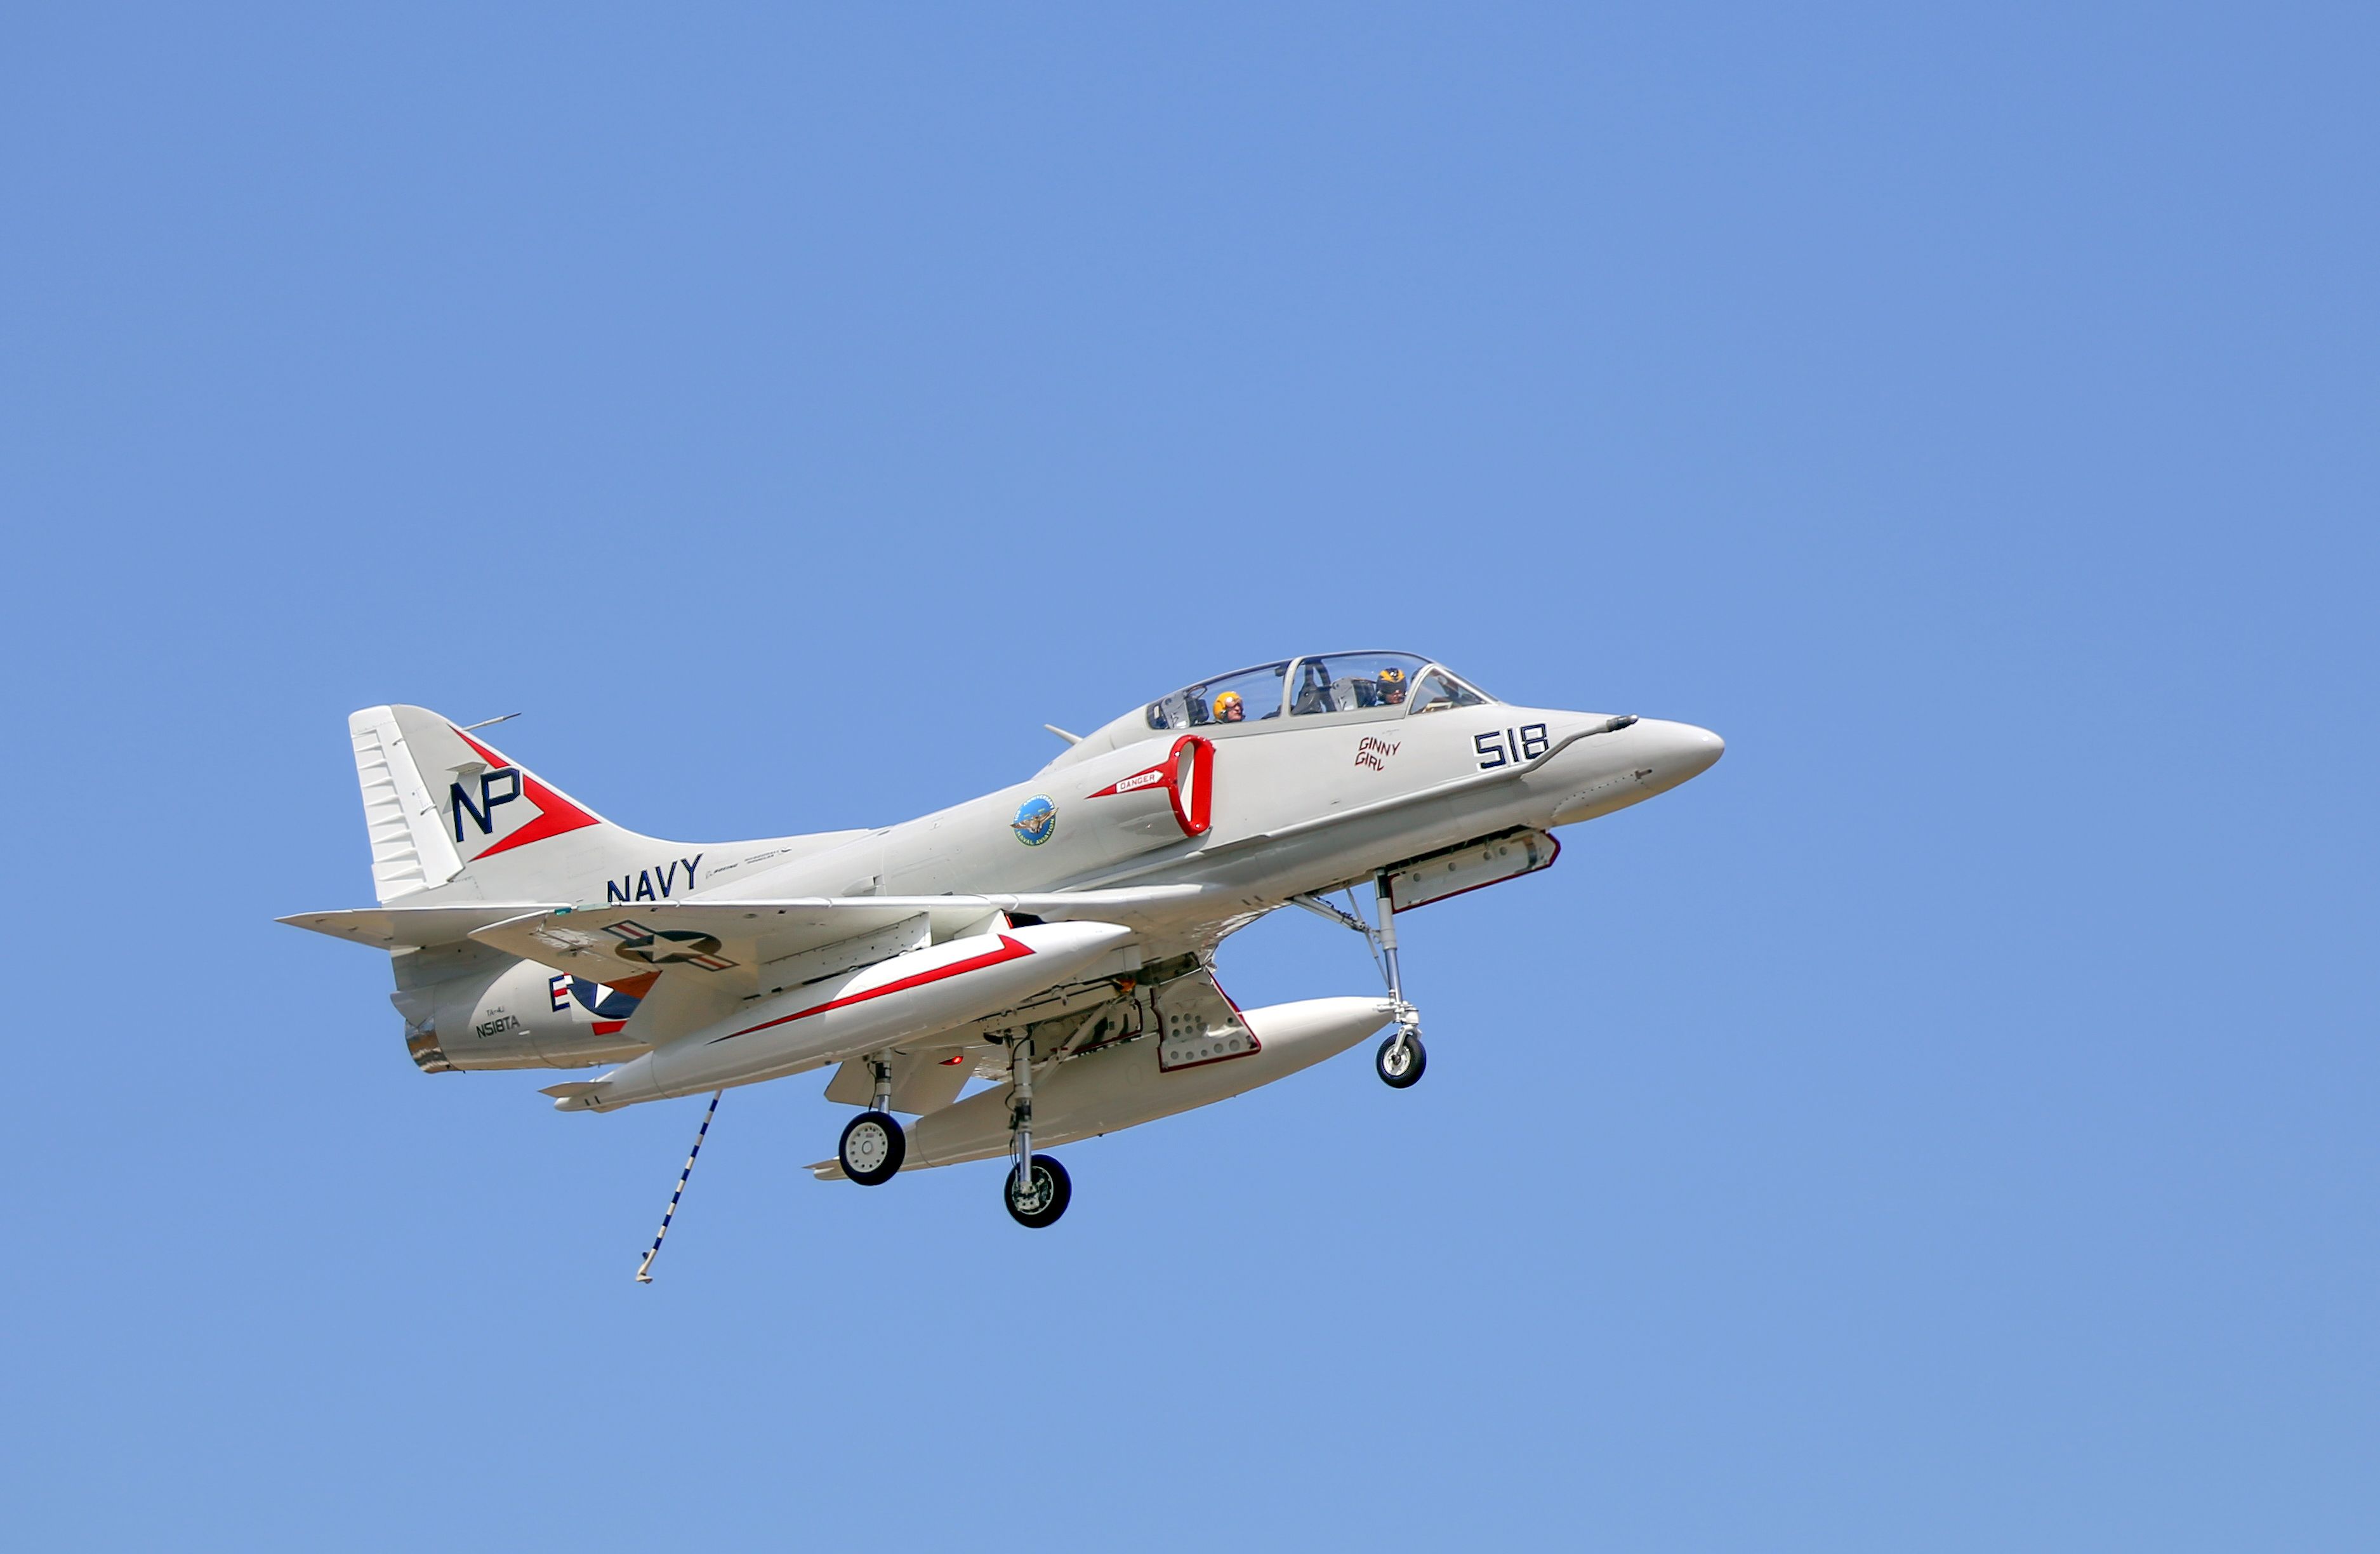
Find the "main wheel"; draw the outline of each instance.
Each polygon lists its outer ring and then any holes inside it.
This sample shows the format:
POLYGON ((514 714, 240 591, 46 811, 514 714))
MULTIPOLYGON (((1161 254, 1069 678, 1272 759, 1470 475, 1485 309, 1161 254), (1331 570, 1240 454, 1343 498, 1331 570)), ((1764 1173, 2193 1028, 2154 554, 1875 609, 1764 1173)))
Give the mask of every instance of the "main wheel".
POLYGON ((1071 1200, 1071 1183, 1064 1167, 1052 1157, 1037 1154, 1032 1157, 1029 1182, 1020 1185, 1017 1172, 1013 1165, 1003 1183, 1003 1201, 1011 1217, 1026 1228, 1044 1228, 1060 1219, 1071 1200))
POLYGON ((1417 1030, 1393 1034, 1384 1039, 1376 1055, 1376 1068, 1382 1081, 1392 1087, 1408 1088, 1421 1078, 1426 1067, 1426 1053, 1417 1030))
POLYGON ((905 1157, 905 1136, 898 1122, 887 1113, 869 1110, 854 1118, 842 1133, 838 1152, 840 1163, 846 1176, 857 1184, 871 1186, 888 1182, 898 1172, 905 1157))

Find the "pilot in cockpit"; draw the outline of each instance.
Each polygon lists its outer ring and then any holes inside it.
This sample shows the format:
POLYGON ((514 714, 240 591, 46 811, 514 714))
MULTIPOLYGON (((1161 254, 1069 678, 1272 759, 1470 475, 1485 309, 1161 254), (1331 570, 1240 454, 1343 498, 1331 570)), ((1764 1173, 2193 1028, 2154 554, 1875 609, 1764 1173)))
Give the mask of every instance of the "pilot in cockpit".
POLYGON ((1377 678, 1376 688, 1379 705, 1390 706, 1401 705, 1404 702, 1407 691, 1406 680, 1402 669, 1391 665, 1382 668, 1377 678))
POLYGON ((1211 705, 1213 719, 1219 722, 1234 723, 1243 722, 1245 716, 1243 699, 1238 693, 1227 690, 1215 697, 1211 705))

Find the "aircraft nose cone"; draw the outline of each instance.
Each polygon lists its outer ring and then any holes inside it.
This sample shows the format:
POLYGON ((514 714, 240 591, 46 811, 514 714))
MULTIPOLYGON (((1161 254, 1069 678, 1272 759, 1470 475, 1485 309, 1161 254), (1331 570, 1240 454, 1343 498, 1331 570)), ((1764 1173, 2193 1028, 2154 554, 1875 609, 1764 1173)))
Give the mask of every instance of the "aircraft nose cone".
POLYGON ((1713 731, 1694 725, 1682 724, 1680 728, 1682 745, 1683 778, 1698 775, 1717 763, 1725 751, 1725 740, 1713 731))
POLYGON ((1692 724, 1664 720, 1647 720, 1653 737, 1650 764, 1660 773, 1654 781, 1664 788, 1680 784, 1707 771, 1724 754, 1725 743, 1715 732, 1692 724))

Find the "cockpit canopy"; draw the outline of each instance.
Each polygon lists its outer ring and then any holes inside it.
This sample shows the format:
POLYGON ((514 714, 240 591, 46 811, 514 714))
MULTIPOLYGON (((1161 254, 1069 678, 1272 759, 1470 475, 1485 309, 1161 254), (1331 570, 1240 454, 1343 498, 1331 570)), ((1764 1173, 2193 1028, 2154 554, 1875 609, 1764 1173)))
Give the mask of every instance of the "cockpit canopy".
POLYGON ((1417 655, 1397 651, 1368 650, 1314 655, 1239 670, 1188 686, 1147 706, 1144 717, 1148 730, 1172 730, 1402 707, 1411 715, 1493 700, 1447 670, 1417 655))
POLYGON ((1194 683, 1112 721, 1070 747, 1044 771, 1064 768, 1160 735, 1195 729, 1211 735, 1245 724, 1250 733, 1302 727, 1304 721, 1342 714, 1350 722, 1380 721, 1493 702, 1489 697, 1443 667, 1416 654, 1394 651, 1363 650, 1313 655, 1249 667, 1194 683))

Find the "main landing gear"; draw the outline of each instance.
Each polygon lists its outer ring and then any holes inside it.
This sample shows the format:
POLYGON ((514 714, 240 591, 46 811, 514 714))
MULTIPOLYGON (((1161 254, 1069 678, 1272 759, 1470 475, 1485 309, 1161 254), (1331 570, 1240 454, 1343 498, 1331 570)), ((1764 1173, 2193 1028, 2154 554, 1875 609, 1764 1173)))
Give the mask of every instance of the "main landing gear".
POLYGON ((847 1179, 869 1187, 889 1182, 898 1172, 905 1158, 905 1137, 899 1123, 890 1112, 890 1053, 880 1053, 870 1061, 875 1088, 869 1108, 847 1123, 839 1141, 838 1159, 847 1179))
POLYGON ((1057 1222, 1071 1200, 1071 1180, 1062 1164, 1052 1157, 1032 1152, 1033 1044, 1029 1034, 1015 1037, 1011 1045, 1013 1163, 1002 1186, 1003 1204, 1012 1218, 1026 1228, 1041 1229, 1057 1222))
MULTIPOLYGON (((1364 935, 1387 984, 1398 1028, 1383 1041, 1376 1053, 1376 1070, 1383 1083, 1399 1089, 1409 1087, 1420 1080, 1427 1066, 1418 1011, 1402 996, 1393 907, 1387 875, 1381 874, 1374 881, 1379 922, 1377 929, 1355 910, 1348 910, 1312 895, 1294 895, 1292 902, 1364 935)), ((1349 907, 1356 906, 1352 887, 1349 892, 1349 907)))

